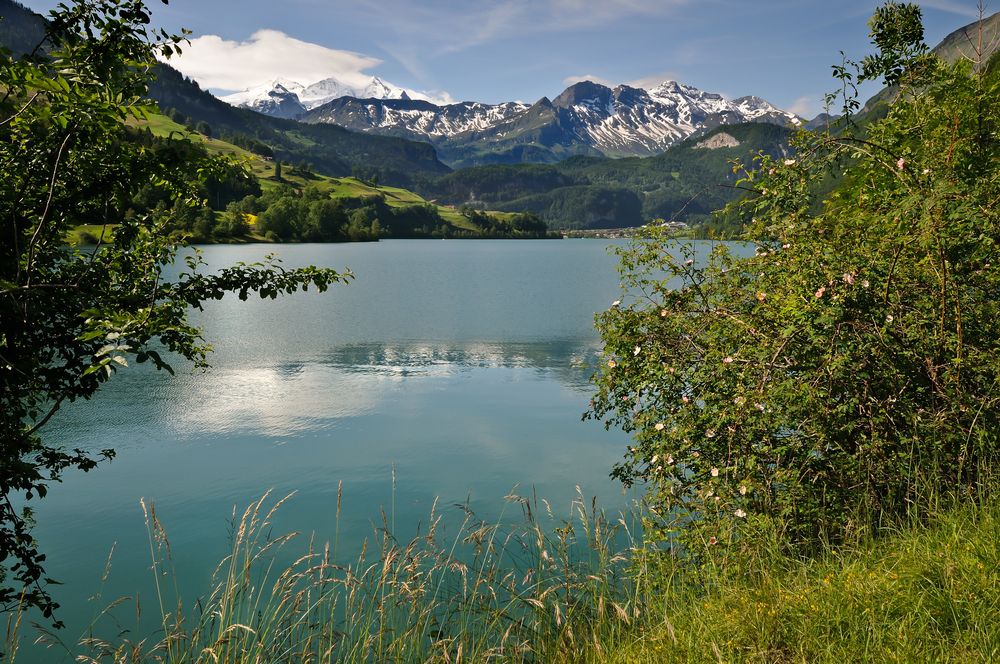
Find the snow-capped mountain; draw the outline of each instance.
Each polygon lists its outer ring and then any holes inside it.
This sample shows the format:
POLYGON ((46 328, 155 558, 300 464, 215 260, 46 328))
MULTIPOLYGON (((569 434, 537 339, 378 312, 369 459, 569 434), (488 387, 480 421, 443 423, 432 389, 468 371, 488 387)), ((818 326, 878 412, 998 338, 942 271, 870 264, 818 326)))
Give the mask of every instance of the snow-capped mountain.
POLYGON ((233 106, 247 108, 268 115, 285 118, 294 118, 304 113, 307 109, 298 96, 303 90, 303 86, 295 82, 284 79, 277 79, 273 81, 220 98, 233 106))
POLYGON ((438 105, 426 101, 405 99, 387 100, 363 99, 352 97, 341 97, 308 113, 302 120, 313 123, 321 122, 337 124, 355 130, 392 134, 410 134, 423 139, 446 139, 471 131, 488 130, 522 114, 529 106, 523 103, 511 102, 494 105, 472 102, 438 105))
POLYGON ((546 97, 531 105, 518 102, 491 104, 475 102, 436 104, 419 94, 372 77, 358 86, 332 77, 306 86, 282 79, 222 98, 225 102, 271 115, 295 118, 311 123, 331 123, 356 131, 397 136, 433 143, 444 161, 454 165, 532 161, 551 162, 573 155, 646 156, 660 153, 675 143, 723 124, 758 122, 783 125, 800 124, 802 120, 758 97, 748 96, 733 100, 670 80, 648 89, 622 85, 612 88, 588 81, 576 82, 551 101, 546 97))
POLYGON ((372 76, 361 84, 351 85, 333 76, 308 85, 302 85, 296 82, 281 78, 235 93, 220 98, 233 106, 247 108, 269 115, 288 118, 294 118, 307 111, 342 97, 349 97, 361 99, 427 99, 426 95, 405 89, 387 82, 376 76, 372 76))
POLYGON ((442 159, 456 166, 484 163, 528 161, 554 161, 575 154, 601 154, 609 156, 646 156, 658 153, 680 141, 723 124, 762 122, 784 125, 801 123, 800 119, 755 96, 732 100, 669 80, 649 90, 623 85, 613 88, 587 81, 573 84, 552 101, 544 97, 533 105, 511 102, 493 105, 471 102, 443 105, 408 99, 362 99, 344 96, 312 109, 301 117, 304 122, 336 124, 353 130, 427 140, 436 146, 442 159))
POLYGON ((723 124, 735 124, 747 122, 766 122, 783 125, 801 121, 792 114, 787 113, 756 97, 744 97, 731 102, 717 93, 710 93, 672 81, 662 83, 654 88, 646 89, 620 85, 612 89, 605 86, 585 81, 570 87, 551 103, 563 112, 565 122, 592 147, 609 156, 657 154, 680 140, 723 124))
POLYGON ((298 93, 301 103, 308 109, 315 108, 338 98, 347 96, 362 99, 411 99, 411 93, 404 89, 386 82, 375 76, 373 76, 362 85, 349 85, 338 79, 333 77, 322 80, 305 87, 298 93))

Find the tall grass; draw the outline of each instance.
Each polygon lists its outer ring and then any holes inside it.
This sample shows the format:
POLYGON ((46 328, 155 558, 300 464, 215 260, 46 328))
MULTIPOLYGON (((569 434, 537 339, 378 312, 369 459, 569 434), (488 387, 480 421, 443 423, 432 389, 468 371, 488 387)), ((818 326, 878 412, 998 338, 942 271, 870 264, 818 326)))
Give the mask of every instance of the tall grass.
POLYGON ((268 493, 235 516, 231 550, 216 568, 209 595, 190 604, 180 596, 169 539, 153 505, 143 503, 162 631, 155 637, 133 642, 126 636, 84 639, 76 650, 79 662, 131 662, 160 661, 173 663, 388 662, 577 661, 602 654, 604 645, 632 627, 648 601, 630 568, 639 543, 632 525, 623 517, 612 521, 578 491, 569 520, 556 519, 546 501, 515 495, 507 496, 514 515, 485 522, 464 506, 460 526, 449 536, 436 502, 423 532, 404 542, 394 536, 391 516, 381 512, 381 524, 355 557, 345 563, 337 560, 338 539, 323 545, 294 533, 271 536, 279 509, 291 496, 275 500, 268 493), (297 544, 302 549, 285 564, 297 544))

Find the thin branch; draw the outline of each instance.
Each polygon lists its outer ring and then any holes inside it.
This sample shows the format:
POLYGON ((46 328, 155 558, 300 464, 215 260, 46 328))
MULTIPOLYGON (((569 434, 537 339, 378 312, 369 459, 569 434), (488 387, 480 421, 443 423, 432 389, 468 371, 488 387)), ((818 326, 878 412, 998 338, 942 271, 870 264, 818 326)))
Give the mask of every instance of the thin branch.
POLYGON ((0 355, 0 361, 4 362, 7 366, 8 370, 12 370, 18 373, 28 379, 32 378, 30 375, 18 367, 13 364, 8 358, 1 354, 0 355))
POLYGON ((42 420, 35 424, 31 429, 26 432, 25 436, 32 436, 53 417, 60 408, 65 397, 60 397, 42 420))
POLYGON ((68 290, 79 288, 79 284, 58 283, 54 284, 41 284, 17 286, 16 287, 0 290, 0 295, 7 295, 19 292, 34 290, 59 290, 63 289, 68 290))
POLYGON ((24 112, 26 111, 39 95, 41 93, 37 92, 24 104, 21 109, 6 119, 0 122, 0 127, 7 124, 15 119, 24 112))
POLYGON ((717 186, 724 188, 740 190, 758 194, 762 194, 762 191, 756 188, 737 185, 731 185, 722 183, 718 183, 717 186))
POLYGON ((25 269, 27 280, 27 285, 31 286, 32 276, 31 268, 34 258, 35 246, 47 219, 51 206, 55 190, 55 185, 59 167, 66 147, 72 135, 72 131, 69 131, 64 139, 57 154, 50 182, 47 201, 41 218, 29 243, 28 250, 28 256, 25 269))

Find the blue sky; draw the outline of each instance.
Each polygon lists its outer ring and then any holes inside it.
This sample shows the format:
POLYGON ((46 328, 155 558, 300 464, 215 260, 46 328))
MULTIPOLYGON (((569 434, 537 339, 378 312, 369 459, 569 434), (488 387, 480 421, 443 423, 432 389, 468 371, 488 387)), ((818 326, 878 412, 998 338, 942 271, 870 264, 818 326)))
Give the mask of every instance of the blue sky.
MULTIPOLYGON (((328 73, 348 79, 374 74, 403 87, 428 92, 437 98, 493 102, 554 97, 576 78, 588 78, 610 83, 644 83, 672 79, 732 97, 754 94, 807 116, 822 110, 821 95, 832 87, 830 69, 842 50, 854 58, 869 52, 866 21, 878 3, 871 0, 556 0, 349 0, 171 0, 169 7, 153 1, 154 22, 172 29, 186 27, 202 38, 174 65, 214 91, 242 89, 280 75, 308 84, 328 73)), ((933 45, 950 32, 976 18, 976 0, 923 0, 927 42, 933 45)), ((55 0, 26 0, 29 7, 44 12, 56 4, 55 0)))

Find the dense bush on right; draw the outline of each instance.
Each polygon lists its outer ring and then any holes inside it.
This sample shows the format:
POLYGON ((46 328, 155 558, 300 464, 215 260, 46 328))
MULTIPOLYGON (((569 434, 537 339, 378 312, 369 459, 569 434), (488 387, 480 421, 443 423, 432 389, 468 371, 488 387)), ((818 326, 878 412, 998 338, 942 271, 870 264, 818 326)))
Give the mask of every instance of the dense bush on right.
POLYGON ((787 156, 736 166, 749 193, 736 210, 747 219, 747 239, 756 245, 746 254, 720 244, 709 257, 690 255, 664 235, 654 235, 622 252, 623 300, 597 318, 607 353, 590 415, 634 433, 635 442, 614 472, 626 482, 646 481, 655 516, 646 529, 654 540, 686 543, 682 550, 700 560, 722 549, 753 548, 763 531, 790 550, 806 553, 875 525, 921 514, 938 497, 986 493, 1000 446, 1000 255, 997 251, 1000 155, 996 61, 983 61, 972 35, 969 59, 947 65, 926 50, 917 6, 888 2, 869 22, 877 54, 836 68, 845 116, 827 133, 800 132, 787 156), (856 100, 855 85, 875 79, 889 85, 895 99, 884 119, 866 121, 856 100), (831 194, 818 193, 831 179, 837 183, 831 194))

